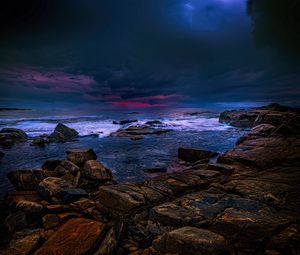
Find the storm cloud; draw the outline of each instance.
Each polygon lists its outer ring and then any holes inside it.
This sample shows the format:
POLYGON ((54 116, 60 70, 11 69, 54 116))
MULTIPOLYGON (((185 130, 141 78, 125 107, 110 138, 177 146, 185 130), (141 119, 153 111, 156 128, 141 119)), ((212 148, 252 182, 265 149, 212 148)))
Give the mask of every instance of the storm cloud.
POLYGON ((75 0, 71 3, 66 0, 40 1, 36 0, 24 1, 13 0, 3 5, 0 12, 1 25, 0 52, 0 73, 1 105, 5 106, 20 103, 37 105, 49 102, 77 104, 84 103, 100 105, 104 107, 115 106, 149 107, 195 105, 205 102, 270 101, 295 102, 299 100, 300 69, 297 45, 299 29, 299 24, 295 14, 300 10, 298 0, 282 1, 276 0, 276 10, 269 7, 270 0, 255 1, 233 0, 125 0, 75 0))

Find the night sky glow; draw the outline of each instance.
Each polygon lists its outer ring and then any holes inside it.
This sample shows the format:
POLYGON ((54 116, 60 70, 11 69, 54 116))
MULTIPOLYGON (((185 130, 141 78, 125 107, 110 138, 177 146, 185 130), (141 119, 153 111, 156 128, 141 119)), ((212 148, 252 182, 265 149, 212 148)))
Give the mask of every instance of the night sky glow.
POLYGON ((104 107, 155 107, 196 106, 205 103, 244 102, 248 101, 298 103, 300 92, 300 67, 299 63, 300 27, 299 23, 300 4, 298 0, 133 0, 73 0, 71 6, 68 0, 39 1, 37 0, 21 1, 14 0, 2 5, 0 12, 0 91, 0 107, 16 106, 21 107, 37 107, 49 104, 87 105, 104 107))

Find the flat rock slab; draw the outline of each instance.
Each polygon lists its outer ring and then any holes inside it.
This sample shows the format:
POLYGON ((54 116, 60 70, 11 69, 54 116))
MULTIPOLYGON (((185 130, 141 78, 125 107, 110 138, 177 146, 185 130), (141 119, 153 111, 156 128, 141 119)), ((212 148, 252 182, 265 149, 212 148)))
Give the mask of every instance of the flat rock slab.
POLYGON ((70 220, 58 229, 56 233, 42 245, 42 247, 35 252, 34 255, 82 255, 87 254, 93 249, 95 244, 100 236, 104 228, 104 224, 91 220, 83 218, 78 218, 70 220))
POLYGON ((211 255, 224 255, 229 253, 225 250, 226 242, 224 237, 208 230, 191 227, 184 227, 172 231, 165 234, 157 239, 153 243, 153 247, 160 252, 164 253, 168 253, 182 255, 210 254, 211 255))

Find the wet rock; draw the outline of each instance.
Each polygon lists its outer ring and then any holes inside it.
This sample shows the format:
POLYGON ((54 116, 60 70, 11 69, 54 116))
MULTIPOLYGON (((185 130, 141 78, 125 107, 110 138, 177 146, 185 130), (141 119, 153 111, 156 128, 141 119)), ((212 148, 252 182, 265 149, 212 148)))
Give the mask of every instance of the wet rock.
POLYGON ((18 232, 14 235, 12 240, 11 240, 7 249, 0 252, 1 255, 29 255, 33 253, 38 246, 41 240, 41 235, 43 231, 39 229, 34 229, 36 230, 26 230, 19 232, 18 232))
POLYGON ((147 168, 144 169, 145 172, 150 173, 163 173, 167 172, 167 167, 163 165, 161 166, 155 166, 147 168))
POLYGON ((60 222, 58 216, 55 214, 49 214, 45 215, 42 219, 42 222, 45 229, 47 230, 52 229, 59 226, 60 222))
POLYGON ((299 224, 292 224, 286 228, 279 232, 279 233, 272 237, 270 242, 267 246, 268 249, 277 251, 279 255, 280 254, 297 254, 300 250, 300 228, 299 224))
POLYGON ((54 171, 57 166, 63 161, 61 160, 46 160, 42 166, 42 169, 48 171, 54 171))
POLYGON ((255 121, 259 114, 259 112, 254 111, 250 111, 242 109, 243 110, 237 110, 225 111, 221 113, 219 118, 219 122, 228 124, 232 126, 239 127, 244 127, 248 128, 253 126, 255 121))
POLYGON ((113 121, 113 124, 124 125, 136 122, 138 122, 138 120, 121 120, 119 121, 113 121))
POLYGON ((27 226, 27 222, 26 215, 25 213, 21 211, 16 211, 18 212, 14 212, 8 215, 5 220, 5 225, 9 233, 10 232, 15 232, 16 230, 20 230, 26 227, 27 226))
POLYGON ((81 255, 88 254, 88 252, 91 252, 104 229, 104 225, 102 223, 87 219, 81 218, 77 218, 70 220, 59 228, 57 232, 48 239, 34 254, 35 255, 61 254, 68 255, 81 255))
POLYGON ((107 181, 112 180, 112 175, 111 171, 104 166, 99 162, 95 160, 89 160, 85 162, 83 169, 83 174, 87 179, 103 182, 107 181))
POLYGON ((226 248, 226 241, 223 236, 215 233, 208 230, 191 227, 184 227, 169 232, 160 237, 153 242, 153 247, 160 252, 165 253, 169 253, 181 255, 209 254, 212 255, 222 255, 229 254, 226 248))
POLYGON ((16 209, 22 210, 22 211, 30 213, 40 213, 43 209, 43 205, 42 205, 39 203, 31 201, 26 200, 22 200, 16 203, 16 209))
POLYGON ((79 170, 80 172, 80 168, 76 165, 70 161, 66 160, 62 161, 61 161, 59 165, 53 170, 61 175, 63 175, 69 173, 73 175, 77 175, 76 174, 79 170))
POLYGON ((97 155, 95 153, 92 149, 71 149, 73 150, 68 150, 66 151, 67 157, 67 159, 71 161, 73 163, 79 166, 82 166, 86 161, 91 160, 95 160, 97 159, 97 155))
POLYGON ((58 175, 54 172, 37 170, 16 170, 18 171, 13 171, 8 173, 8 178, 9 180, 16 190, 36 190, 38 186, 39 183, 44 179, 48 177, 54 177, 58 175))
POLYGON ((49 141, 54 142, 65 142, 70 141, 74 139, 78 136, 78 132, 74 129, 70 128, 65 125, 61 123, 58 123, 54 131, 49 137, 49 141))
POLYGON ((0 145, 5 146, 3 147, 8 146, 8 147, 14 145, 15 143, 22 142, 26 142, 27 140, 27 134, 22 130, 14 128, 2 128, 0 132, 0 145))
POLYGON ((42 137, 36 137, 32 139, 31 145, 34 146, 44 146, 50 142, 46 139, 42 137))
POLYGON ((178 158, 185 161, 193 163, 198 161, 201 160, 210 158, 215 156, 218 154, 215 152, 205 150, 195 149, 183 148, 179 148, 178 151, 178 158))
POLYGON ((161 121, 157 120, 151 120, 153 121, 148 121, 144 124, 147 125, 159 125, 163 124, 161 121))
POLYGON ((101 244, 101 245, 94 255, 112 255, 116 254, 116 252, 118 245, 122 239, 123 234, 124 236, 125 228, 125 224, 121 221, 117 223, 109 230, 101 244))
POLYGON ((142 125, 140 126, 131 126, 125 129, 120 129, 113 133, 111 133, 111 136, 124 137, 129 137, 129 138, 138 136, 149 135, 157 135, 170 132, 172 130, 160 128, 156 128, 146 125, 142 125))
POLYGON ((231 175, 234 171, 234 167, 222 164, 216 163, 211 163, 209 164, 208 164, 206 169, 211 170, 218 171, 225 175, 231 175))
POLYGON ((60 192, 64 191, 65 189, 72 188, 72 184, 60 178, 54 177, 48 177, 39 183, 38 190, 38 191, 42 197, 49 199, 52 197, 59 197, 60 192))
POLYGON ((59 194, 62 200, 62 203, 67 204, 65 203, 70 203, 80 199, 81 198, 88 197, 88 195, 86 191, 82 189, 76 188, 67 188, 60 192, 59 194))
POLYGON ((133 137, 132 135, 130 139, 134 141, 140 140, 143 139, 143 136, 139 135, 134 135, 133 137))

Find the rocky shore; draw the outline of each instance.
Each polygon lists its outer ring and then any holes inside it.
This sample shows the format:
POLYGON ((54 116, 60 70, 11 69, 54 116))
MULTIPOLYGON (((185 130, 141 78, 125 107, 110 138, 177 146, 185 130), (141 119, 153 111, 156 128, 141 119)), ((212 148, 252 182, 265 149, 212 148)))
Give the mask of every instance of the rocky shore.
MULTIPOLYGON (((247 110, 225 111, 220 116, 220 121, 236 126, 247 127, 251 130, 239 139, 236 146, 218 157, 215 153, 194 148, 179 148, 178 154, 179 158, 188 162, 183 166, 181 171, 163 174, 141 183, 115 183, 111 171, 98 161, 93 149, 70 150, 66 152, 66 159, 46 161, 40 170, 13 171, 8 176, 16 191, 8 193, 0 206, 1 254, 35 254, 64 254, 121 255, 125 254, 146 255, 193 255, 260 254, 271 255, 300 253, 300 170, 300 110, 273 104, 266 107, 247 110), (209 157, 217 157, 216 164, 209 161, 209 157)), ((118 131, 116 136, 134 136, 152 133, 148 128, 137 133, 134 127, 118 131)), ((73 133, 72 139, 77 136, 73 133)))

